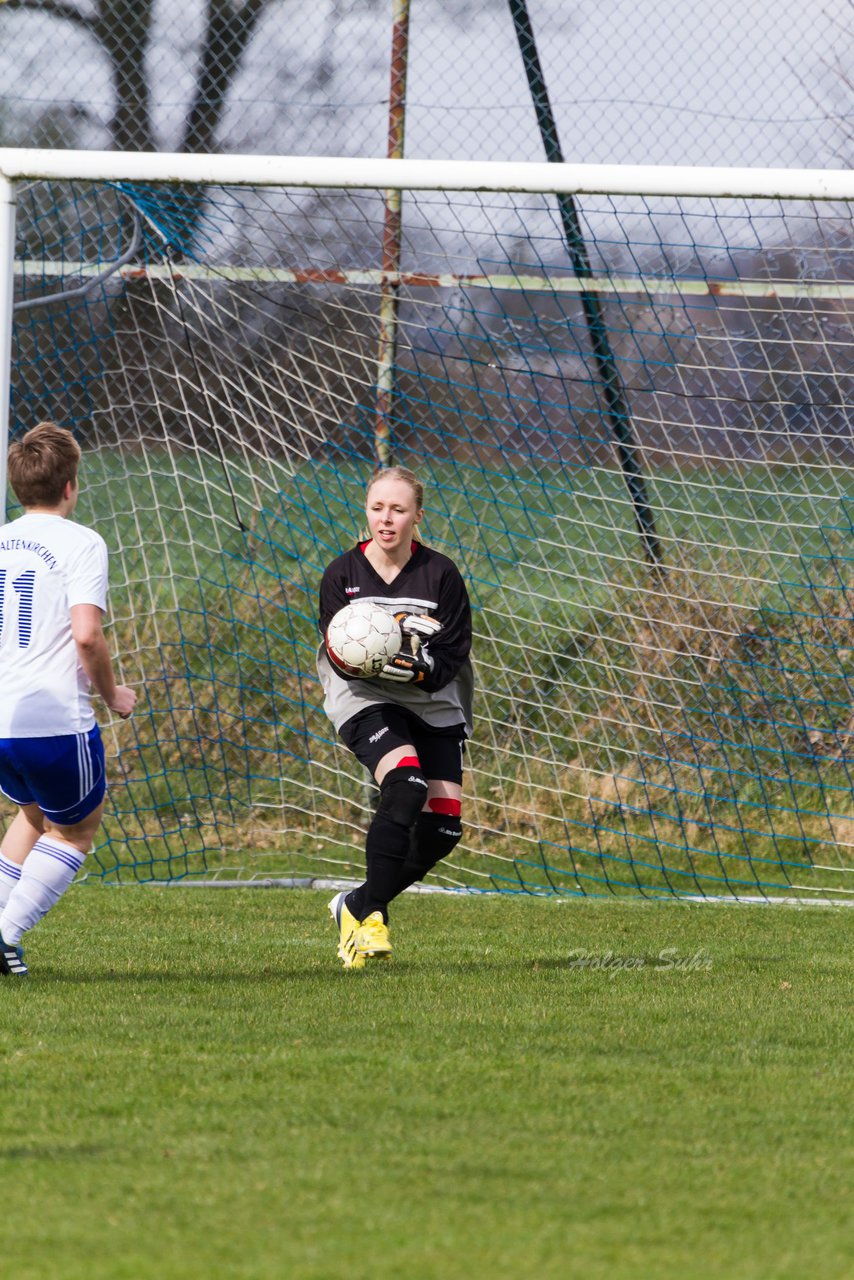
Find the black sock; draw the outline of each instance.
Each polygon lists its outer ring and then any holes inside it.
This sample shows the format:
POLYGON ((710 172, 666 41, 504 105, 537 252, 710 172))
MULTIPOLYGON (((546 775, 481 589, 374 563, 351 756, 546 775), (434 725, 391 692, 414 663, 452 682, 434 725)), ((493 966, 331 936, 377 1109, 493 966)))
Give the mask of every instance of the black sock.
POLYGON ((397 893, 423 879, 436 864, 450 854, 463 835, 459 816, 449 816, 428 812, 421 812, 412 833, 409 855, 401 871, 397 893))
POLYGON ((375 911, 381 911, 384 921, 388 921, 388 904, 400 891, 401 874, 410 848, 410 829, 395 822, 380 812, 375 815, 368 830, 366 841, 366 854, 367 872, 365 884, 348 896, 347 905, 357 919, 362 920, 375 911), (351 907, 350 896, 355 900, 351 907))
POLYGON ((346 907, 357 921, 363 920, 363 910, 365 891, 368 886, 364 883, 348 893, 344 901, 346 907))

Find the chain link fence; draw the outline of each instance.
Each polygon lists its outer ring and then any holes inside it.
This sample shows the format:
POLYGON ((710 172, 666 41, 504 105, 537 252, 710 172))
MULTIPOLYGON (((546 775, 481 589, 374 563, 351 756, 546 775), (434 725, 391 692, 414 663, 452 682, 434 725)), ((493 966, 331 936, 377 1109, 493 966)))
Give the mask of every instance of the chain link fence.
MULTIPOLYGON (((317 0, 308 6, 292 0, 0 0, 0 142, 6 145, 336 155, 384 155, 386 149, 393 0, 317 0)), ((592 162, 821 167, 849 164, 854 116, 851 100, 853 0, 707 0, 701 5, 668 0, 530 0, 529 8, 566 160, 592 162)), ((542 159, 542 149, 507 0, 412 0, 405 153, 418 157, 542 159)))

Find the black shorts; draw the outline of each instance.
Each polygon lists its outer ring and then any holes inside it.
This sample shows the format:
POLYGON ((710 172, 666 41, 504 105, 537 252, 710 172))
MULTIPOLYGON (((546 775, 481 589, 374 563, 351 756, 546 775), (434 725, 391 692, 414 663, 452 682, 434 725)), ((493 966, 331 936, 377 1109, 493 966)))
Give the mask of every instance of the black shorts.
POLYGON ((339 737, 373 776, 381 759, 391 751, 409 744, 414 745, 424 775, 428 780, 443 781, 461 784, 465 746, 465 724, 438 728, 429 725, 411 711, 396 705, 384 703, 373 705, 358 713, 340 727, 339 737))

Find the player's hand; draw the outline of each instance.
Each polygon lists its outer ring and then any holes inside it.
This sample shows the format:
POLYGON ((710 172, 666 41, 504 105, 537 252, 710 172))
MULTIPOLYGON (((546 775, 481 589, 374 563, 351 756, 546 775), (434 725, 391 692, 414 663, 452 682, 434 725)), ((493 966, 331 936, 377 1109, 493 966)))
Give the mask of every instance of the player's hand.
POLYGON ((417 644, 417 639, 410 652, 403 648, 393 659, 385 663, 378 678, 399 682, 408 682, 421 683, 433 671, 434 661, 423 644, 417 644))
POLYGON ((416 614, 409 614, 402 612, 395 615, 403 635, 417 637, 423 642, 433 639, 443 628, 443 624, 436 619, 428 615, 416 614))
POLYGON ((122 685, 117 685, 114 697, 108 705, 110 709, 115 712, 123 719, 128 719, 131 715, 137 700, 137 694, 132 688, 122 685))

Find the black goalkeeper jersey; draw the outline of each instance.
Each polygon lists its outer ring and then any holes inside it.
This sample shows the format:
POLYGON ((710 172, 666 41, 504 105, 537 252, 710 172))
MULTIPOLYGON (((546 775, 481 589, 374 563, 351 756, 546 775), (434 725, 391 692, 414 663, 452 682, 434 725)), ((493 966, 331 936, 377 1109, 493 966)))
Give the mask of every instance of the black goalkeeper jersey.
POLYGON ((336 558, 325 570, 320 587, 319 624, 323 636, 333 615, 341 608, 358 600, 367 600, 399 613, 428 614, 442 623, 443 630, 427 645, 435 667, 418 685, 375 679, 347 679, 329 663, 323 643, 319 646, 317 667, 324 694, 324 708, 336 730, 361 710, 380 703, 392 703, 409 709, 430 725, 442 727, 464 723, 469 736, 472 730, 473 674, 469 657, 471 645, 471 612, 467 590, 457 567, 449 557, 414 541, 410 559, 391 584, 383 581, 363 552, 367 543, 361 543, 336 558))

